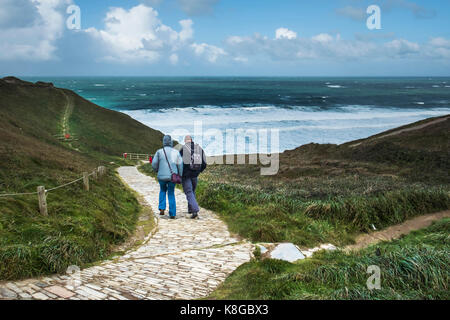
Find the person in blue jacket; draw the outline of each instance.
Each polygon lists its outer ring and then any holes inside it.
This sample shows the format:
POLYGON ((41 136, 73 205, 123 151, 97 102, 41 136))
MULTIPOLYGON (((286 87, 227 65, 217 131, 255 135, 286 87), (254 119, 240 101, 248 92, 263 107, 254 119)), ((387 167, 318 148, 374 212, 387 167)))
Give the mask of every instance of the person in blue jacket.
POLYGON ((157 172, 157 178, 160 184, 159 205, 160 215, 164 215, 166 208, 166 194, 168 194, 169 204, 169 213, 170 219, 175 219, 176 215, 175 183, 171 182, 172 173, 175 173, 181 176, 183 175, 183 162, 179 151, 173 148, 173 142, 171 136, 165 135, 163 138, 163 147, 157 151, 153 158, 152 167, 155 172, 157 172))

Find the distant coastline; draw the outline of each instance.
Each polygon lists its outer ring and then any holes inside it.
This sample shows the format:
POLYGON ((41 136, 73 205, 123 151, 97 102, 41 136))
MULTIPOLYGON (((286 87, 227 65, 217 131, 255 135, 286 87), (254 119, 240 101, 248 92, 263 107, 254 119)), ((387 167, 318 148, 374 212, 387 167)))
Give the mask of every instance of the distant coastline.
MULTIPOLYGON (((104 107, 125 113, 139 122, 168 134, 173 134, 176 130, 183 129, 193 132, 195 121, 202 121, 204 131, 211 129, 217 129, 224 133, 227 129, 244 130, 278 129, 280 133, 280 142, 279 151, 289 150, 308 143, 326 143, 339 144, 363 138, 413 122, 450 113, 450 77, 39 77, 25 77, 24 80, 53 82, 55 86, 70 89, 92 102, 104 107)), ((202 138, 206 149, 210 155, 238 153, 238 150, 221 150, 213 145, 213 139, 207 135, 202 138)))

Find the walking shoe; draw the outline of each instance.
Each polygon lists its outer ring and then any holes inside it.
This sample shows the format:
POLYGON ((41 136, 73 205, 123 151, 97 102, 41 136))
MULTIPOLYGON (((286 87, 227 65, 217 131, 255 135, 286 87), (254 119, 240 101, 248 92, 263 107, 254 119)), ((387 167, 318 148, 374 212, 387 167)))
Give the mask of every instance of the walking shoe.
POLYGON ((198 218, 198 213, 193 213, 191 217, 191 219, 195 219, 198 218))
POLYGON ((165 215, 165 210, 161 210, 160 208, 160 214, 161 216, 165 215))
POLYGON ((170 216, 170 219, 176 219, 176 217, 174 216, 170 216))

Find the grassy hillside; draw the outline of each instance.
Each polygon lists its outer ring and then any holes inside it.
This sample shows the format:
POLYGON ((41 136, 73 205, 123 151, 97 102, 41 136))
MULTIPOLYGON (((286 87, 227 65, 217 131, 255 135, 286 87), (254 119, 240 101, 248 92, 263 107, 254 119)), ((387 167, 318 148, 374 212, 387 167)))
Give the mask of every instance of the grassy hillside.
POLYGON ((416 215, 448 209, 450 205, 450 178, 448 174, 450 170, 449 142, 450 138, 450 117, 448 116, 409 125, 405 128, 422 126, 425 122, 430 125, 419 129, 386 136, 390 132, 366 139, 341 145, 328 145, 310 144, 280 154, 280 170, 276 176, 261 176, 259 165, 210 166, 202 177, 198 195, 201 205, 220 213, 233 231, 254 241, 275 242, 290 241, 302 246, 311 246, 325 242, 340 244, 350 243, 356 234, 386 227, 403 221, 416 215))
POLYGON ((149 153, 154 153, 157 149, 161 147, 163 135, 161 132, 152 129, 124 114, 97 106, 88 101, 83 99, 71 91, 65 91, 69 98, 78 101, 70 118, 70 128, 76 133, 80 133, 78 143, 74 143, 74 147, 79 147, 82 152, 95 153, 102 157, 105 155, 114 156, 120 155, 124 152, 149 153))
MULTIPOLYGON (((309 247, 329 242, 339 245, 353 243, 356 235, 396 224, 418 215, 445 210, 450 207, 450 159, 449 155, 450 116, 422 121, 372 137, 339 145, 310 144, 280 154, 280 170, 275 176, 260 176, 260 165, 212 165, 201 176, 197 196, 201 205, 218 213, 232 231, 255 242, 292 242, 302 247, 309 247)), ((295 264, 271 259, 261 260, 255 251, 256 259, 239 267, 208 299, 438 299, 448 299, 449 268, 447 263, 449 251, 448 237, 450 220, 445 219, 424 230, 418 231, 396 241, 379 244, 357 252, 347 253, 341 251, 316 253, 311 259, 302 260, 295 264), (381 267, 381 290, 369 291, 366 286, 367 268, 370 264, 381 267)), ((140 169, 149 174, 152 168, 147 164, 140 169)))
POLYGON ((450 299, 449 289, 450 269, 448 265, 449 245, 450 219, 444 219, 423 230, 414 232, 398 240, 382 243, 354 253, 345 253, 341 251, 331 252, 322 252, 315 254, 313 258, 301 261, 295 264, 271 259, 261 261, 256 259, 238 268, 209 298, 214 299, 245 299, 249 300, 264 299, 290 300, 305 299, 339 299, 350 300, 371 299, 375 300, 382 299, 439 299, 446 300, 450 299), (366 282, 370 275, 366 271, 371 264, 379 267, 381 272, 381 290, 371 290, 367 289, 366 282))
MULTIPOLYGON (((231 230, 254 241, 271 242, 292 242, 305 248, 328 242, 341 245, 353 242, 355 234, 371 231, 374 225, 378 230, 417 215, 448 209, 450 205, 450 147, 450 116, 429 119, 368 138, 339 145, 326 145, 310 144, 280 154, 280 173, 271 177, 259 176, 259 166, 211 166, 203 176, 198 195, 201 205, 216 210, 228 224, 231 230)), ((256 259, 239 267, 209 298, 214 299, 374 299, 449 299, 449 268, 448 264, 450 220, 445 219, 424 230, 420 230, 398 240, 369 247, 358 252, 346 253, 341 251, 316 253, 313 257, 294 264, 278 260, 260 260, 256 251, 256 259), (366 271, 369 265, 379 266, 381 271, 381 290, 368 290, 366 284, 369 275, 366 271)))
POLYGON ((54 272, 62 272, 70 264, 81 265, 104 258, 110 253, 112 246, 125 240, 134 230, 140 208, 135 196, 121 182, 113 170, 117 165, 125 162, 119 158, 123 152, 153 153, 161 142, 162 134, 143 125, 125 115, 96 106, 68 90, 54 88, 51 84, 41 83, 34 84, 13 78, 0 79, 0 194, 30 192, 35 192, 38 185, 43 185, 48 189, 78 179, 84 171, 90 172, 102 164, 108 167, 108 175, 101 181, 91 181, 91 192, 83 192, 81 182, 47 194, 49 217, 44 217, 39 214, 37 196, 27 196, 0 198, 0 279, 14 279, 54 272), (78 140, 71 143, 60 141, 54 136, 63 132, 63 119, 69 105, 71 110, 67 123, 69 133, 76 136, 78 140))

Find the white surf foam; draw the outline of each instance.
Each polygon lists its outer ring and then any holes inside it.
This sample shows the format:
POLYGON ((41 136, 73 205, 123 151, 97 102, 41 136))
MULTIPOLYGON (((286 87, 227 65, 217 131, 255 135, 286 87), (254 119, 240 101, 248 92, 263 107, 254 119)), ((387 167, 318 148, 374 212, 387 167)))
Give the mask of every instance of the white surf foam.
MULTIPOLYGON (((354 105, 325 110, 319 108, 296 106, 288 108, 282 108, 271 105, 241 106, 233 106, 223 107, 208 105, 184 108, 180 107, 155 110, 144 110, 122 111, 135 119, 151 127, 166 133, 171 134, 176 130, 184 129, 192 133, 195 121, 202 121, 203 130, 216 129, 224 133, 227 129, 280 129, 280 151, 290 149, 310 142, 323 143, 342 143, 366 137, 390 129, 431 117, 444 115, 450 113, 450 107, 438 108, 395 108, 354 105)), ((214 154, 223 154, 225 150, 208 150, 214 154)), ((417 102, 420 106, 423 102, 417 102)))

